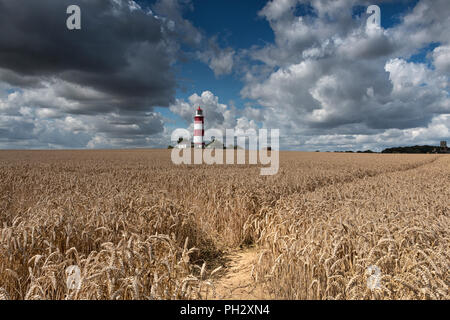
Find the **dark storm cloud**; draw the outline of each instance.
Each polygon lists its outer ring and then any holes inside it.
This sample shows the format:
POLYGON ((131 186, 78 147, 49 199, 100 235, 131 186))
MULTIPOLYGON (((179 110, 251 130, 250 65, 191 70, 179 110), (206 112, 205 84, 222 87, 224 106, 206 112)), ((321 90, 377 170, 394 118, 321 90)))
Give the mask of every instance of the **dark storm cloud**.
POLYGON ((0 0, 0 77, 2 81, 21 88, 38 86, 44 78, 54 82, 63 81, 77 85, 73 91, 85 86, 103 96, 101 100, 90 97, 79 99, 82 93, 72 92, 60 92, 63 98, 77 100, 80 109, 70 110, 74 113, 101 112, 108 110, 127 109, 144 110, 156 105, 167 106, 173 99, 175 88, 175 80, 171 68, 173 56, 173 48, 164 29, 164 21, 141 9, 134 9, 125 1, 89 0, 57 0, 24 0, 18 1, 0 0), (66 26, 66 8, 74 3, 81 8, 81 30, 68 30, 66 26))
POLYGON ((149 136, 163 131, 163 122, 155 113, 140 116, 132 115, 111 115, 104 121, 99 121, 96 124, 97 132, 106 133, 110 137, 115 138, 126 137, 149 136))
POLYGON ((4 82, 9 84, 12 86, 21 88, 25 87, 29 88, 36 87, 40 87, 40 81, 39 77, 21 75, 13 71, 4 69, 0 69, 0 79, 4 82))
POLYGON ((130 0, 28 0, 18 1, 0 0, 0 148, 84 148, 126 147, 143 146, 164 146, 167 141, 162 115, 153 111, 154 106, 169 106, 174 99, 176 83, 172 66, 182 54, 181 43, 188 44, 194 40, 201 41, 201 34, 179 14, 186 2, 181 5, 171 0, 161 0, 151 9, 143 8, 130 0), (67 30, 66 21, 69 16, 66 12, 68 5, 78 5, 81 10, 81 30, 67 30))

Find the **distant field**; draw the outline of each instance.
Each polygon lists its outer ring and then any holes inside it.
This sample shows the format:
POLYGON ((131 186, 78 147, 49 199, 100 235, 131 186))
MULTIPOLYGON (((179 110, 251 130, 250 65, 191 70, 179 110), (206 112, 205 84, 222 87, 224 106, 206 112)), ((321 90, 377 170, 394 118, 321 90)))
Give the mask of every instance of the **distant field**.
POLYGON ((450 155, 353 154, 280 152, 280 168, 276 176, 259 176, 260 165, 174 165, 170 160, 170 150, 110 150, 106 151, 0 151, 0 299, 202 299, 206 298, 347 299, 450 299, 450 155), (66 286, 66 268, 73 265, 80 267, 82 283, 79 291, 66 286), (232 278, 233 272, 255 292, 227 290, 236 283, 232 278), (369 268, 379 271, 378 284, 370 289, 367 284, 373 284, 369 268))

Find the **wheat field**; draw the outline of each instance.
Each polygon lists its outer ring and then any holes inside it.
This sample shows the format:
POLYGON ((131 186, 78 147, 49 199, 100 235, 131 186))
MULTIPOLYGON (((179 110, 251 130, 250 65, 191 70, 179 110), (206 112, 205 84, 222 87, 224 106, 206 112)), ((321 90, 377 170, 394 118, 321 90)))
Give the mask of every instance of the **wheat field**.
POLYGON ((259 165, 173 165, 170 160, 170 150, 104 150, 100 151, 0 151, 0 299, 212 299, 225 267, 224 258, 227 251, 253 248, 257 258, 251 261, 251 283, 260 288, 264 299, 449 299, 450 273, 450 155, 349 154, 327 153, 280 152, 280 169, 275 176, 259 176, 259 165), (73 288, 67 286, 67 269, 77 265, 81 274, 81 287, 73 288), (377 273, 377 286, 369 287, 375 269, 377 273))

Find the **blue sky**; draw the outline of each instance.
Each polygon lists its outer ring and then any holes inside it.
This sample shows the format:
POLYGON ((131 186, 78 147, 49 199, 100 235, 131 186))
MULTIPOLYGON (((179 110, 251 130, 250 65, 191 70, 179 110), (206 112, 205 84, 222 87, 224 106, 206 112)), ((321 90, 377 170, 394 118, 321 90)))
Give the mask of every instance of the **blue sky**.
POLYGON ((32 0, 26 0, 30 5, 16 8, 14 3, 0 0, 5 9, 0 17, 9 28, 0 29, 0 148, 86 148, 165 147, 170 143, 170 133, 177 127, 192 129, 193 110, 200 104, 205 110, 207 128, 244 130, 263 127, 281 129, 281 149, 313 151, 351 150, 370 149, 378 151, 391 146, 421 144, 436 144, 442 139, 449 139, 450 9, 446 0, 398 0, 369 2, 365 0, 226 0, 107 0, 74 0, 83 13, 81 31, 68 32, 56 12, 64 12, 69 0, 49 1, 40 7, 34 7, 32 0), (381 28, 369 29, 367 7, 371 4, 379 5, 381 14, 381 28), (20 10, 30 21, 8 13, 20 10), (23 45, 17 46, 12 39, 21 39, 23 45))

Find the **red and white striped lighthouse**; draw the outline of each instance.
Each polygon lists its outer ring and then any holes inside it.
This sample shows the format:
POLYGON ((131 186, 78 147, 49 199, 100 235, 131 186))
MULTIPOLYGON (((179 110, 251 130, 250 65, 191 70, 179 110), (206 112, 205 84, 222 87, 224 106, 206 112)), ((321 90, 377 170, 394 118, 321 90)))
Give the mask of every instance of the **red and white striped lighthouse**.
POLYGON ((199 106, 197 110, 196 111, 194 119, 194 147, 197 148, 204 148, 205 145, 204 140, 204 120, 203 111, 199 106))

